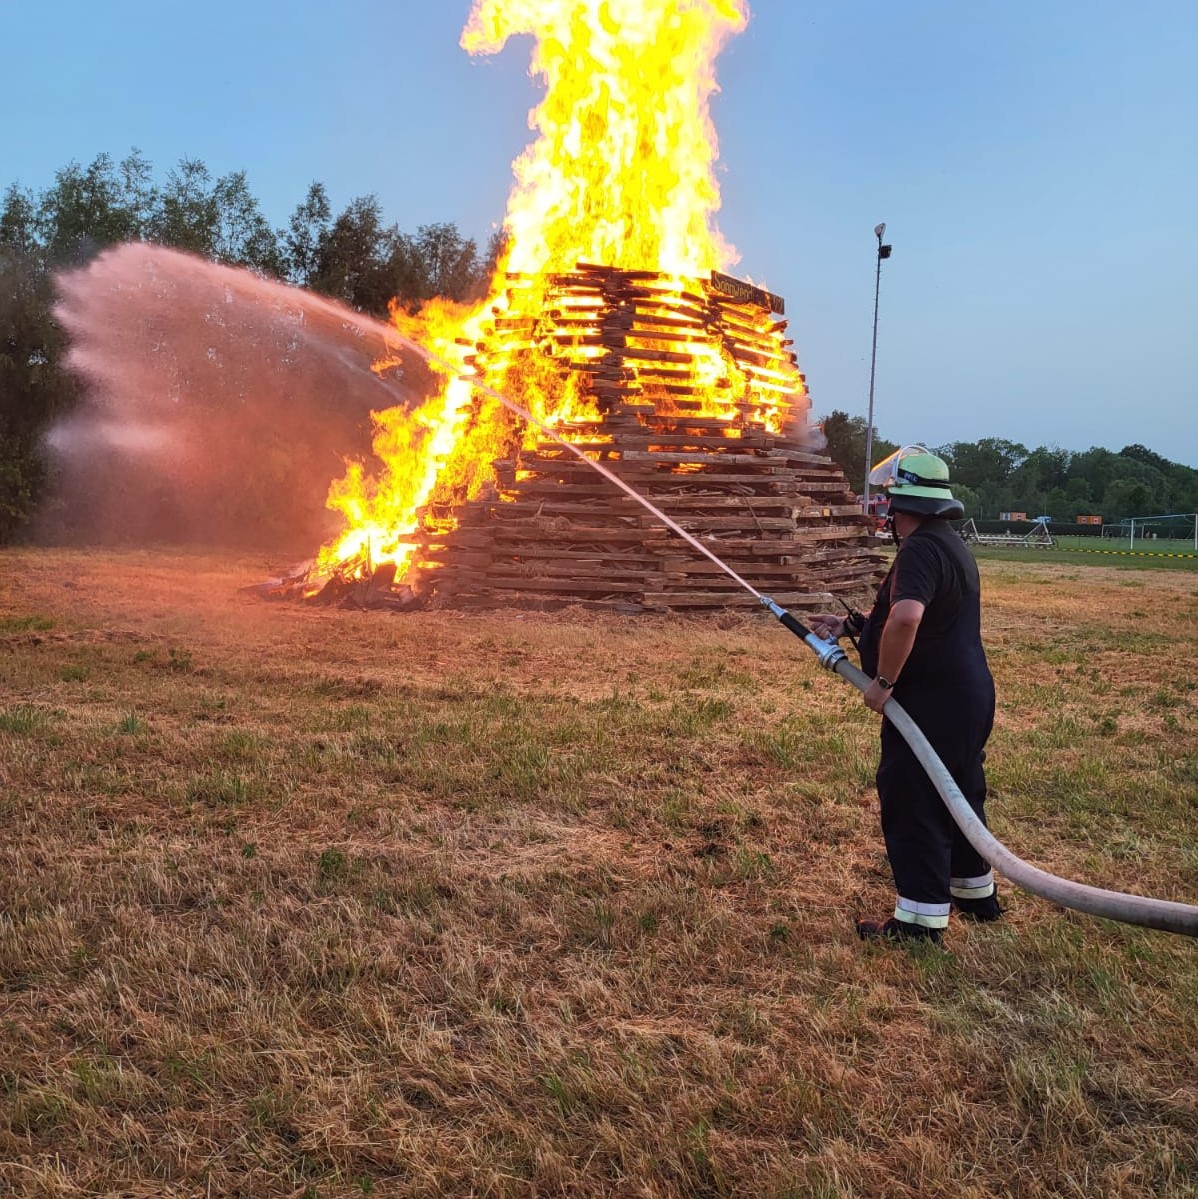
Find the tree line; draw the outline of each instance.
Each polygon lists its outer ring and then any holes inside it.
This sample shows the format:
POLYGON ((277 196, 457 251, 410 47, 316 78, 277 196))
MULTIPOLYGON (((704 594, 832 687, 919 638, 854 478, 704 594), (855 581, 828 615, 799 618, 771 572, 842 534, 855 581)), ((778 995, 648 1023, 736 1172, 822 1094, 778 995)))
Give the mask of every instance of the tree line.
MULTIPOLYGON (((437 295, 464 302, 482 298, 503 247, 498 233, 482 249, 450 222, 422 226, 412 235, 386 223, 375 195, 356 197, 335 214, 323 183, 313 182, 283 228, 272 228, 242 171, 216 177, 199 159, 183 158, 159 181, 150 162, 136 149, 119 162, 102 153, 85 167, 73 162, 56 173, 52 184, 36 192, 11 183, 0 205, 0 543, 11 540, 27 528, 50 484, 49 466, 40 449, 45 431, 80 401, 80 383, 65 369, 66 337, 53 319, 54 271, 82 266, 108 246, 135 240, 172 247, 321 293, 368 314, 384 318, 392 301, 412 310, 437 295)), ((989 438, 934 447, 950 464, 954 489, 971 515, 991 519, 1008 510, 1072 521, 1078 515, 1100 515, 1107 523, 1135 515, 1198 511, 1198 472, 1135 444, 1115 452, 1095 447, 1082 453, 989 438)), ((828 453, 856 486, 863 474, 866 422, 837 409, 822 420, 828 453)), ((899 447, 874 433, 874 462, 899 447)))
MULTIPOLYGON (((1078 515, 1098 515, 1108 524, 1134 516, 1198 512, 1198 470, 1169 460, 1140 444, 1129 444, 1116 452, 1096 446, 1079 453, 1052 446, 1029 447, 1002 438, 984 438, 976 442, 954 442, 929 448, 947 461, 954 495, 961 499, 968 515, 981 519, 997 519, 1002 512, 1025 512, 1030 517, 1047 514, 1057 521, 1073 523, 1078 515)), ((863 480, 867 420, 836 410, 822 420, 828 453, 859 491, 863 480)), ((899 447, 879 437, 875 429, 872 459, 876 463, 899 447)))
POLYGON ((134 240, 178 249, 317 292, 376 317, 385 317, 392 300, 412 310, 437 295, 464 302, 482 298, 503 246, 496 233, 482 249, 450 222, 421 226, 411 235, 386 222, 376 196, 357 196, 335 214, 324 185, 314 181, 283 229, 272 228, 242 171, 216 177, 200 159, 183 158, 159 181, 150 162, 136 149, 119 162, 103 153, 85 167, 73 162, 56 173, 52 184, 38 191, 9 185, 0 204, 0 542, 10 541, 28 527, 52 480, 40 446, 46 430, 80 401, 80 383, 65 369, 66 337, 53 318, 55 271, 82 266, 107 247, 134 240))

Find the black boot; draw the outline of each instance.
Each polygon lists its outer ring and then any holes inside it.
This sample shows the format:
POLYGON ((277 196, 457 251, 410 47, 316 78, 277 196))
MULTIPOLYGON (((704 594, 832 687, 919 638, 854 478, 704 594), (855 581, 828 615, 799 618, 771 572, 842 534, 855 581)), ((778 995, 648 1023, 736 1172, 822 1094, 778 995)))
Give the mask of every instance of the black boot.
POLYGON ((904 921, 891 917, 883 922, 868 920, 859 920, 856 925, 858 936, 864 940, 878 940, 887 942, 924 941, 939 943, 942 938, 942 930, 904 921))
POLYGON ((951 902, 952 906, 962 918, 977 922, 993 922, 999 920, 1003 914, 1003 910, 1000 906, 996 889, 991 895, 983 898, 960 898, 952 897, 951 902))

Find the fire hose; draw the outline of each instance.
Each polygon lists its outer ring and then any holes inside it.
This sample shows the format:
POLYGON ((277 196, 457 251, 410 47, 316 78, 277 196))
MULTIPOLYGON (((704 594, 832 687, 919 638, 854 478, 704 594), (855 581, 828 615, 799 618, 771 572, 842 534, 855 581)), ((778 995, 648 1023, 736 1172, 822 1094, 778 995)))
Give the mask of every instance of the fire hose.
MULTIPOLYGON (((1015 885, 1067 908, 1124 923, 1198 937, 1198 906, 1102 889, 1064 879, 1024 862, 997 840, 978 817, 916 723, 892 697, 882 711, 907 742, 968 842, 993 866, 997 867, 1015 885)), ((712 551, 613 472, 515 402, 473 377, 464 375, 437 354, 405 338, 401 339, 422 357, 503 404, 517 416, 532 423, 628 495, 750 593, 786 627, 816 653, 821 665, 838 674, 864 693, 872 680, 852 663, 835 641, 822 640, 790 613, 752 586, 712 551)))
MULTIPOLYGON (((1024 862, 999 842, 981 821, 914 720, 892 697, 884 704, 883 713, 903 737, 919 761, 966 839, 992 866, 996 866, 1015 885, 1067 908, 1121 922, 1198 937, 1198 906, 1106 890, 1064 879, 1024 862)), ((823 640, 768 597, 762 596, 759 600, 786 627, 815 651, 822 666, 836 673, 864 693, 872 680, 851 662, 836 642, 823 640)))

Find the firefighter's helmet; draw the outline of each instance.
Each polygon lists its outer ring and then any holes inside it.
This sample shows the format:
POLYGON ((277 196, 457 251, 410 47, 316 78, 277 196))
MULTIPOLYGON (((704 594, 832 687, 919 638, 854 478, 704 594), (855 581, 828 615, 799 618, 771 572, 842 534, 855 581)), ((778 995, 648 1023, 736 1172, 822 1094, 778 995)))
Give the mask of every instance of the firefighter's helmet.
POLYGON ((891 511, 947 519, 961 519, 964 515, 964 507, 951 493, 948 467, 942 459, 920 446, 901 451, 894 457, 892 477, 884 484, 891 511))

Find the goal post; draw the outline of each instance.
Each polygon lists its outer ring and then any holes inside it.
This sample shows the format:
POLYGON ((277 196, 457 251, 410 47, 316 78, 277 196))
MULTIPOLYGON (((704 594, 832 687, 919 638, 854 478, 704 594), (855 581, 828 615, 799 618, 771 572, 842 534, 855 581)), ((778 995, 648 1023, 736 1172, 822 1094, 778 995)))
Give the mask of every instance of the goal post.
POLYGON ((1165 531, 1167 540, 1183 540, 1192 541, 1195 551, 1198 552, 1198 513, 1191 512, 1132 517, 1120 524, 1129 528, 1130 534, 1130 545, 1133 549, 1138 528, 1141 540, 1148 536, 1157 537, 1160 525, 1166 526, 1165 531))

